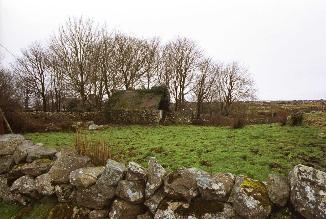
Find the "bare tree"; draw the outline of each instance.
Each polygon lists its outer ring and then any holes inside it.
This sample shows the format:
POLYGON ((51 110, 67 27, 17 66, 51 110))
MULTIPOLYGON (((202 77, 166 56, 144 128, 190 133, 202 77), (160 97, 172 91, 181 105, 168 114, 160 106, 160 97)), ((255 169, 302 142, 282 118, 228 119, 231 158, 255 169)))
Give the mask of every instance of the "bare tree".
POLYGON ((201 56, 201 52, 197 48, 195 43, 185 38, 181 38, 171 42, 166 45, 163 52, 163 68, 161 76, 161 82, 170 88, 171 95, 174 99, 175 103, 175 110, 178 111, 185 101, 185 97, 190 91, 190 86, 194 78, 194 74, 196 70, 199 59, 201 56))
POLYGON ((43 111, 47 111, 47 100, 46 96, 47 92, 48 74, 46 63, 46 56, 45 49, 38 43, 33 43, 29 48, 22 51, 22 57, 16 59, 16 63, 14 69, 16 73, 26 89, 30 89, 34 94, 41 97, 43 111))
POLYGON ((194 83, 194 93, 196 101, 196 118, 199 119, 201 115, 204 101, 205 102, 211 102, 212 98, 215 86, 221 73, 221 69, 220 65, 216 64, 211 61, 211 59, 206 58, 199 63, 198 69, 198 73, 196 76, 194 83))
POLYGON ((221 104, 221 112, 225 115, 229 115, 231 108, 232 104, 237 101, 248 100, 255 98, 255 94, 254 83, 247 70, 239 65, 238 63, 234 62, 224 67, 220 78, 217 85, 219 87, 219 91, 218 96, 220 100, 221 104))
POLYGON ((127 36, 120 34, 116 34, 113 41, 114 49, 113 61, 115 64, 115 68, 116 72, 122 80, 123 86, 127 89, 133 89, 141 83, 141 80, 144 75, 147 74, 148 78, 151 79, 152 73, 155 69, 156 56, 156 52, 158 48, 158 42, 155 41, 149 42, 148 41, 127 36))
POLYGON ((78 19, 69 19, 65 25, 59 28, 59 33, 53 37, 51 44, 51 48, 53 52, 57 57, 57 60, 60 66, 67 76, 69 84, 74 91, 80 96, 83 106, 87 100, 90 83, 90 79, 94 66, 94 53, 96 53, 97 47, 95 46, 99 37, 99 32, 91 20, 80 18, 78 19))

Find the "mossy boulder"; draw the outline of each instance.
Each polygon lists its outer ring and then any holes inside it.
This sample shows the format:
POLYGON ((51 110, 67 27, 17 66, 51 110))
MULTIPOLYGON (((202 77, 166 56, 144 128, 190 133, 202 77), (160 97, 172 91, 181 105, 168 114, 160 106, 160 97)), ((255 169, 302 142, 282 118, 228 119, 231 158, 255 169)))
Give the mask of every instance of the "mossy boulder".
POLYGON ((265 184, 259 181, 248 178, 249 177, 240 176, 236 178, 235 184, 234 186, 229 199, 238 215, 239 215, 245 218, 266 218, 271 214, 272 205, 269 199, 268 192, 265 184))

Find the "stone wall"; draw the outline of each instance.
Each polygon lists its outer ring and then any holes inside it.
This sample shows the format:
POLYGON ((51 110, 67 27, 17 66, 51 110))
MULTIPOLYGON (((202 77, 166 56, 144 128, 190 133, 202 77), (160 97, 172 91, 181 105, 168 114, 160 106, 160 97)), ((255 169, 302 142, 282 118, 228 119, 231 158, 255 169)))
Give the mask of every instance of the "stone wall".
POLYGON ((199 218, 207 219, 220 218, 326 218, 326 173, 303 165, 296 165, 288 176, 270 175, 267 182, 261 182, 245 176, 239 176, 229 173, 222 173, 210 174, 195 168, 184 168, 171 172, 166 170, 153 158, 149 159, 148 168, 144 168, 136 163, 131 162, 127 165, 111 160, 107 161, 106 166, 94 167, 88 157, 77 155, 73 151, 63 150, 59 152, 36 145, 26 140, 20 135, 0 135, 0 199, 9 202, 15 202, 26 205, 46 195, 57 199, 58 205, 50 210, 48 218, 76 218, 109 218, 134 219, 199 218))
POLYGON ((159 124, 160 121, 162 117, 161 115, 161 111, 159 110, 112 110, 107 112, 106 113, 106 117, 107 115, 108 122, 112 123, 121 124, 159 124))

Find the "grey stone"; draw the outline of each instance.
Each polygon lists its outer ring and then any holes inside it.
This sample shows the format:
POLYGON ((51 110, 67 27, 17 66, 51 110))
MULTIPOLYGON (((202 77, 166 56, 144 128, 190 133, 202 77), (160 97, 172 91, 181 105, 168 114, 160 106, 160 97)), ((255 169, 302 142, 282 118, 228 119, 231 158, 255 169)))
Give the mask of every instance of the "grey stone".
POLYGON ((75 192, 73 186, 69 184, 62 184, 60 185, 56 185, 55 188, 55 193, 57 197, 59 202, 71 202, 75 200, 75 192))
POLYGON ((50 178, 49 174, 45 173, 35 178, 36 188, 37 190, 40 194, 48 196, 54 194, 54 187, 51 182, 51 176, 50 178))
POLYGON ((37 196, 37 190, 35 181, 32 177, 28 176, 23 176, 14 181, 10 189, 11 192, 17 192, 21 194, 30 196, 31 197, 36 198, 37 196))
POLYGON ((1 156, 0 159, 0 174, 6 173, 10 171, 10 169, 14 163, 13 157, 10 155, 4 155, 6 156, 1 156))
POLYGON ((150 158, 149 160, 147 172, 147 179, 145 193, 146 197, 149 197, 154 194, 155 191, 162 185, 163 179, 163 178, 166 173, 165 169, 157 162, 155 158, 150 158))
POLYGON ((164 189, 162 188, 160 188, 149 198, 144 202, 145 206, 147 206, 149 210, 150 210, 152 214, 156 214, 155 213, 158 207, 161 202, 165 197, 164 189))
POLYGON ((48 172, 53 182, 58 184, 61 183, 68 183, 69 181, 70 172, 77 169, 91 165, 90 164, 90 158, 89 158, 85 156, 81 156, 77 154, 72 151, 67 150, 63 150, 62 152, 61 150, 61 154, 59 157, 54 163, 51 168, 48 172))
POLYGON ((311 167, 305 166, 300 164, 300 165, 295 166, 293 170, 289 173, 290 186, 291 190, 290 197, 292 204, 297 212, 299 212, 303 216, 308 219, 317 218, 326 219, 326 173, 318 170, 311 167))
POLYGON ((208 200, 216 200, 221 201, 223 202, 227 200, 233 186, 235 177, 232 174, 228 173, 218 173, 211 177, 210 175, 206 174, 196 174, 198 175, 196 179, 199 190, 202 197, 208 200))
POLYGON ((142 214, 146 211, 144 209, 141 205, 137 205, 129 203, 123 200, 115 200, 113 203, 109 213, 109 218, 112 219, 137 219, 137 216, 142 214))
POLYGON ((190 168, 188 169, 180 169, 174 172, 169 173, 165 178, 164 181, 164 190, 167 195, 172 198, 177 199, 182 199, 188 202, 189 202, 199 194, 197 183, 197 178, 200 174, 204 174, 198 170, 194 168, 190 168))
POLYGON ((7 134, 3 135, 0 135, 0 156, 7 155, 12 155, 16 149, 17 145, 21 144, 25 139, 24 138, 22 135, 12 134, 7 134))
POLYGON ((148 212, 145 213, 137 216, 137 219, 153 219, 152 215, 148 212))
POLYGON ((44 147, 39 145, 36 145, 36 147, 34 147, 27 149, 27 153, 26 162, 32 162, 34 160, 44 158, 53 159, 54 157, 57 152, 55 149, 47 148, 44 147))
POLYGON ((48 159, 37 159, 39 160, 35 160, 31 163, 19 164, 13 167, 12 171, 10 172, 18 174, 21 172, 24 175, 34 176, 35 177, 47 172, 51 167, 53 163, 53 161, 48 159))
POLYGON ((73 211, 72 219, 82 219, 89 218, 89 214, 91 210, 83 207, 74 206, 73 211))
POLYGON ((96 183, 96 182, 98 178, 102 173, 103 172, 105 167, 84 167, 86 168, 82 168, 72 171, 70 174, 70 183, 75 186, 78 187, 82 187, 86 188, 96 183))
POLYGON ((87 188, 78 189, 76 193, 76 200, 78 205, 93 209, 103 209, 108 207, 112 202, 112 200, 115 194, 115 187, 113 186, 104 186, 104 187, 100 184, 96 184, 87 188))
POLYGON ((19 204, 26 205, 28 202, 28 200, 21 195, 17 193, 12 193, 10 190, 10 186, 9 188, 7 180, 5 176, 0 175, 0 200, 2 200, 6 202, 18 202, 19 204))
POLYGON ((251 218, 255 219, 266 218, 270 215, 272 206, 268 196, 268 192, 265 184, 259 181, 251 179, 247 177, 240 176, 236 177, 235 184, 233 187, 229 200, 232 204, 234 209, 239 216, 246 218, 251 218))
POLYGON ((109 211, 107 210, 92 210, 89 214, 89 219, 103 219, 108 218, 109 211))
POLYGON ((138 164, 134 162, 129 162, 128 167, 126 178, 129 181, 137 181, 141 180, 146 181, 146 170, 138 164))
POLYGON ((234 219, 238 218, 240 219, 240 217, 237 217, 236 213, 232 206, 230 204, 226 203, 225 203, 223 207, 223 211, 222 212, 212 213, 206 213, 200 218, 203 219, 234 219))
POLYGON ((269 174, 267 182, 267 188, 270 200, 275 204, 281 206, 286 206, 288 199, 289 201, 290 189, 289 183, 287 178, 276 174, 269 174))
POLYGON ((144 198, 144 183, 142 182, 133 181, 121 180, 121 182, 120 180, 116 189, 116 195, 122 199, 123 199, 132 203, 138 204, 143 202, 144 198))
POLYGON ((97 184, 101 185, 102 187, 109 186, 107 187, 113 186, 117 186, 118 182, 124 177, 126 170, 126 168, 124 164, 109 159, 102 174, 97 181, 97 184))
POLYGON ((17 146, 15 152, 13 153, 13 157, 16 164, 17 164, 21 163, 25 161, 28 154, 28 151, 33 150, 31 149, 39 147, 35 145, 31 142, 32 141, 27 140, 24 140, 21 144, 17 146))

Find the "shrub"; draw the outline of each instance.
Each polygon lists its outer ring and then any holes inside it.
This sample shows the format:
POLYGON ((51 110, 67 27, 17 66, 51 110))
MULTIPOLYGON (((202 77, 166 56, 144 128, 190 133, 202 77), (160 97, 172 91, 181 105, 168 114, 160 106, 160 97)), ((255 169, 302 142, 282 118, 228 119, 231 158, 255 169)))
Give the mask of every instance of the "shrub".
POLYGON ((301 112, 295 112, 297 113, 293 113, 288 117, 288 121, 287 121, 289 125, 293 126, 297 126, 302 125, 303 117, 303 113, 301 112))
POLYGON ((234 129, 239 129, 245 127, 246 123, 247 122, 243 119, 241 118, 234 118, 232 122, 231 127, 234 129))

